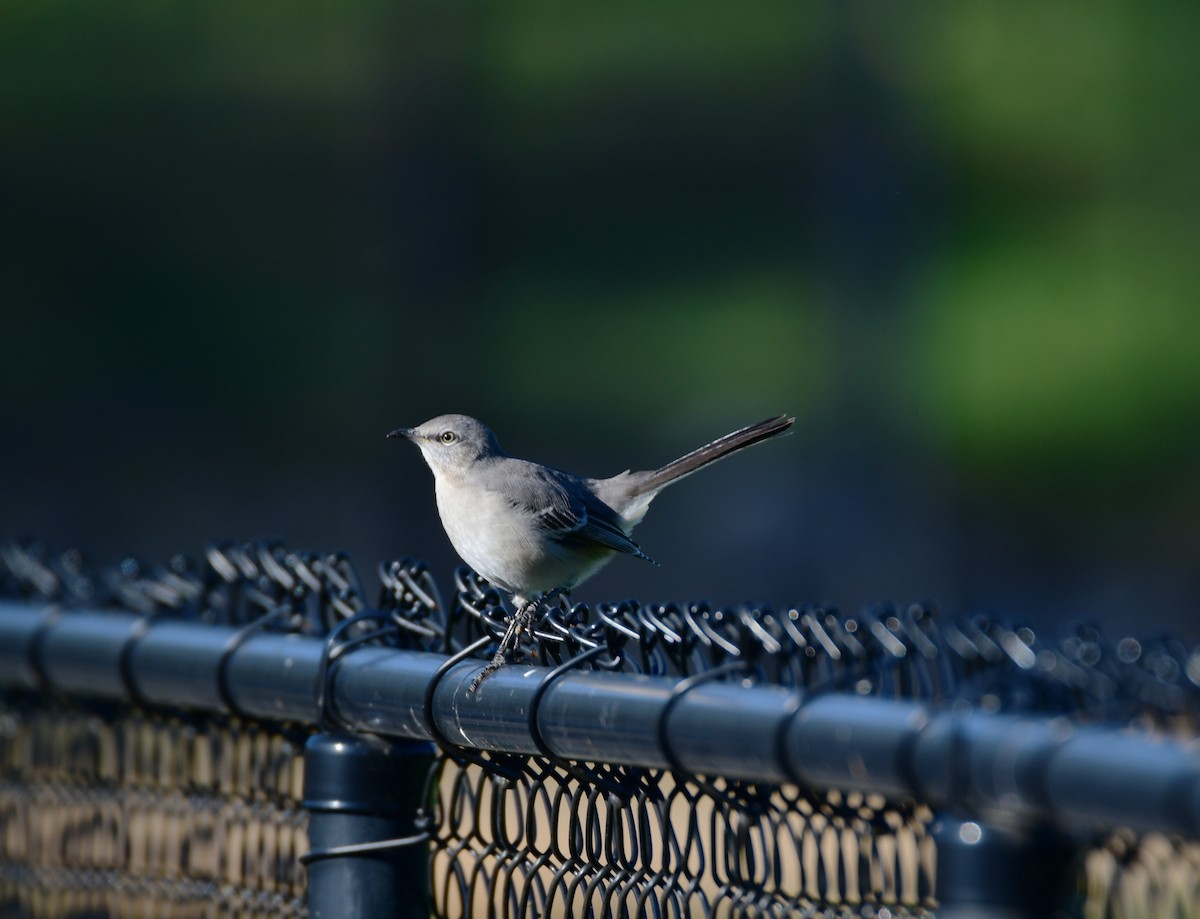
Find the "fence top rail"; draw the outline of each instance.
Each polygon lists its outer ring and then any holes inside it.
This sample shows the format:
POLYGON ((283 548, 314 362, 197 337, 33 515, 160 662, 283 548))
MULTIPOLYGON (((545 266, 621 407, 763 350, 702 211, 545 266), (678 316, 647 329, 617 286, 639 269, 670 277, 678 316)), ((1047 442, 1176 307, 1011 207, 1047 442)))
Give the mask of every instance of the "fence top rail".
MULTIPOLYGON (((823 604, 806 603, 780 609, 749 604, 720 608, 704 602, 643 604, 631 600, 597 605, 546 605, 524 637, 526 656, 550 666, 567 662, 633 673, 712 679, 714 672, 735 668, 757 682, 813 693, 835 691, 904 698, 933 704, 965 703, 984 710, 1068 716, 1087 723, 1144 723, 1190 737, 1200 734, 1200 651, 1170 637, 1111 640, 1086 622, 1067 625, 1055 636, 989 615, 944 619, 933 604, 874 604, 851 614, 823 604)), ((276 540, 213 543, 199 561, 176 555, 166 565, 150 566, 130 558, 110 568, 91 567, 76 550, 56 554, 36 543, 0 545, 0 597, 69 610, 124 611, 154 620, 245 627, 251 632, 298 634, 323 637, 340 630, 344 639, 449 656, 485 637, 497 638, 507 624, 499 595, 467 568, 454 572, 453 591, 444 594, 425 563, 406 559, 378 566, 376 583, 363 580, 345 555, 292 551, 276 540), (356 616, 367 618, 366 624, 346 626, 356 616)))
POLYGON ((1148 731, 1084 723, 1061 717, 989 713, 972 706, 836 692, 813 692, 750 680, 733 667, 712 680, 520 665, 504 667, 472 694, 468 690, 483 661, 467 658, 449 665, 445 654, 365 644, 330 658, 330 641, 301 634, 172 620, 130 613, 48 608, 0 599, 0 688, 8 691, 213 713, 426 740, 491 754, 546 754, 564 759, 676 770, 752 782, 843 788, 895 797, 914 796, 939 807, 1079 826, 1127 826, 1200 838, 1200 758, 1195 745, 1148 731))

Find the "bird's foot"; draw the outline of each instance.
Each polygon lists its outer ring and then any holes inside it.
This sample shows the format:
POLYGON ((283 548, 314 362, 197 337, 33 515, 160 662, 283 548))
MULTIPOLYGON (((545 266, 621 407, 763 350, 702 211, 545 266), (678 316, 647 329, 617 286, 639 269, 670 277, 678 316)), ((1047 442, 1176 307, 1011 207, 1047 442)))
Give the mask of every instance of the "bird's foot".
POLYGON ((507 662, 507 658, 503 652, 498 651, 491 661, 474 677, 468 688, 468 695, 473 695, 484 681, 503 666, 507 662))
POLYGON ((468 694, 473 695, 484 681, 512 658, 518 651, 522 634, 532 627, 536 613, 546 602, 559 596, 563 591, 552 591, 527 602, 515 611, 501 640, 497 651, 492 660, 474 678, 468 688, 468 694))

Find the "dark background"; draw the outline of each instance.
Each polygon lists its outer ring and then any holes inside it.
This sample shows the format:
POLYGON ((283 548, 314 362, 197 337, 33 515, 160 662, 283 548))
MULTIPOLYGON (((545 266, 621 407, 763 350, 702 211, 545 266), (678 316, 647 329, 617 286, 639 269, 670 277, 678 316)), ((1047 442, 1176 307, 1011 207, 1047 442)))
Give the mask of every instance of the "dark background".
POLYGON ((657 465, 727 430, 782 410, 798 414, 797 435, 740 456, 662 495, 637 537, 662 568, 618 559, 575 599, 827 600, 849 609, 872 600, 934 599, 950 614, 983 610, 1053 626, 1084 617, 1143 634, 1169 629, 1194 642, 1200 593, 1200 383, 1198 106, 1200 6, 1051 3, 878 5, 597 4, 203 3, 8 0, 0 10, 0 164, 3 429, 0 537, 33 536, 109 564, 131 554, 156 563, 219 538, 279 535, 298 548, 348 549, 361 571, 402 554, 430 558, 445 583, 455 559, 436 522, 430 478, 415 451, 382 435, 448 410, 481 416, 511 452, 591 475, 657 465))

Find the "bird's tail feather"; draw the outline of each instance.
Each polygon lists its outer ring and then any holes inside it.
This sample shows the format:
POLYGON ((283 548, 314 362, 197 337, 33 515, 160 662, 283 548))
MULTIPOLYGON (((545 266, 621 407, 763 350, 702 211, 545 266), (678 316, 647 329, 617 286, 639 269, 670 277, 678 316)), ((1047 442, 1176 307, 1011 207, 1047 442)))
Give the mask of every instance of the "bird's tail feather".
POLYGON ((780 415, 747 426, 715 440, 669 463, 649 474, 637 484, 634 494, 639 495, 656 492, 662 488, 726 456, 767 439, 786 433, 795 422, 795 418, 787 415, 780 415))

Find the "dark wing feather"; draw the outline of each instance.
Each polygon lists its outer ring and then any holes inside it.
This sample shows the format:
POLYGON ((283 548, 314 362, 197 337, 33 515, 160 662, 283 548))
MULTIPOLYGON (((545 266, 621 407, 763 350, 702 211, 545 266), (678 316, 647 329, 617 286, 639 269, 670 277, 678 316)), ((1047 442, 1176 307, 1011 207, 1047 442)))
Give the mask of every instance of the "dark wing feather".
POLYGON ((591 492, 583 482, 565 473, 530 464, 530 470, 536 469, 536 474, 519 479, 523 484, 509 496, 514 505, 523 507, 540 520, 548 536, 565 545, 579 547, 590 543, 649 560, 643 551, 625 532, 619 515, 591 492))

